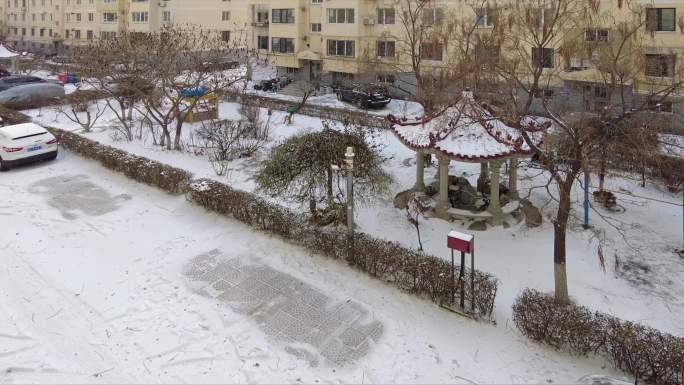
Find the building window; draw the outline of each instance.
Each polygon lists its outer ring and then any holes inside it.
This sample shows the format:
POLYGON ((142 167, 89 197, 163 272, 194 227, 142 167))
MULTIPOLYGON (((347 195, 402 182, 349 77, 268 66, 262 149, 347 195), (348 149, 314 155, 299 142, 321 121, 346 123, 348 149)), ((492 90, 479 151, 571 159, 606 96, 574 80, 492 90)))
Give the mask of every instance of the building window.
POLYGON ((674 77, 674 70, 675 58, 673 55, 653 54, 647 54, 645 59, 646 65, 645 72, 646 76, 659 77, 674 77))
POLYGON ((476 27, 481 28, 486 28, 493 27, 495 22, 495 12, 492 8, 482 7, 475 10, 476 22, 476 27))
POLYGON ((492 68, 499 64, 500 58, 500 46, 491 46, 480 44, 475 47, 474 52, 475 58, 478 64, 483 68, 492 68))
POLYGON ((332 8, 328 10, 328 23, 344 23, 353 24, 355 17, 354 13, 354 9, 350 8, 332 8))
POLYGON ((426 60, 442 61, 443 57, 443 45, 439 43, 425 42, 421 44, 421 57, 426 60))
POLYGON ((394 84, 395 80, 395 76, 392 74, 379 74, 376 76, 376 80, 378 83, 393 84, 394 84))
POLYGON ((149 18, 149 16, 148 12, 132 12, 131 14, 132 18, 132 22, 137 23, 147 23, 149 18))
POLYGON ((646 13, 646 29, 649 31, 676 31, 676 8, 647 8, 646 13))
POLYGON ((379 8, 378 11, 378 24, 388 25, 395 24, 395 9, 393 8, 379 8))
POLYGON ((107 12, 103 13, 103 22, 108 23, 112 23, 117 21, 117 13, 115 12, 107 12))
POLYGON ((355 42, 350 40, 327 40, 327 52, 328 56, 336 56, 355 57, 355 42))
POLYGON ((275 53, 294 53, 294 39, 290 38, 285 38, 273 37, 271 40, 271 51, 275 53))
POLYGON ((320 33, 321 31, 321 23, 312 23, 311 26, 311 32, 314 33, 320 33))
POLYGON ((598 99, 606 99, 608 96, 608 91, 606 86, 599 85, 594 87, 594 97, 598 99))
POLYGON ((425 25, 441 25, 443 20, 443 8, 424 8, 422 16, 422 23, 425 25))
POLYGON ((550 48, 544 48, 532 47, 532 63, 535 67, 550 68, 554 68, 554 50, 550 48))
POLYGON ((377 44, 377 56, 383 58, 394 58, 395 54, 395 42, 393 41, 378 41, 377 44))
POLYGON ((607 29, 586 29, 585 32, 585 41, 590 42, 607 42, 609 39, 609 33, 607 29))
POLYGON ((294 23, 295 21, 294 13, 294 9, 272 9, 272 23, 294 23))
POLYGON ((268 50, 269 45, 268 44, 268 40, 269 40, 268 36, 258 36, 257 39, 257 43, 258 49, 263 50, 268 50))
POLYGON ((268 23, 268 11, 258 11, 256 17, 257 15, 257 22, 260 23, 268 23))
POLYGON ((222 16, 222 21, 229 21, 230 19, 230 11, 222 11, 221 18, 222 16))
POLYGON ((229 42, 230 40, 230 31, 221 31, 221 39, 225 42, 229 42))

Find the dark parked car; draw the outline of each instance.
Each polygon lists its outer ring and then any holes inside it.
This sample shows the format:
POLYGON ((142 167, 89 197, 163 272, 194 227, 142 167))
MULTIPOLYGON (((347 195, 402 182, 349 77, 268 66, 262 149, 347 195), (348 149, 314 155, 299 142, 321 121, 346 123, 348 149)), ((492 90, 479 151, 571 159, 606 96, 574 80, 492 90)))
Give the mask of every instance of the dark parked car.
POLYGON ((384 108, 391 100, 388 92, 385 87, 374 85, 359 85, 355 86, 341 86, 336 89, 336 92, 338 100, 350 103, 360 108, 368 109, 371 108, 384 108))
POLYGON ((11 73, 5 69, 0 68, 0 78, 2 78, 6 77, 11 76, 11 73))
POLYGON ((268 80, 262 80, 261 82, 254 85, 254 89, 257 90, 268 91, 272 91, 276 92, 288 85, 293 81, 287 76, 281 76, 279 77, 268 80))
POLYGON ((46 80, 35 76, 17 75, 13 75, 0 78, 0 91, 4 91, 11 88, 16 86, 34 83, 42 83, 47 82, 46 80))
POLYGON ((218 60, 219 61, 204 64, 208 66, 209 70, 217 71, 221 71, 238 68, 241 64, 237 61, 229 58, 218 60))

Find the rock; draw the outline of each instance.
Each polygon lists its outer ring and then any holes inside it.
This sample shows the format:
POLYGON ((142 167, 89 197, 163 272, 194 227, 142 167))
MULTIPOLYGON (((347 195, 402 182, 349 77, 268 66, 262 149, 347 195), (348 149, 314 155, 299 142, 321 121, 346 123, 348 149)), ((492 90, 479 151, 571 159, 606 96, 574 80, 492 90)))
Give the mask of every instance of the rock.
POLYGON ((466 178, 453 176, 449 176, 450 190, 450 200, 453 207, 472 210, 476 209, 476 205, 478 197, 478 193, 466 178))
POLYGON ((525 222, 528 227, 537 227, 541 225, 543 220, 540 210, 533 205, 532 205, 530 201, 525 199, 520 201, 521 209, 523 213, 525 218, 525 222))
POLYGON ((413 195, 413 191, 411 190, 407 190, 401 192, 396 195, 393 201, 394 207, 399 209, 404 210, 407 208, 409 200, 411 199, 413 195))
POLYGON ((468 230, 477 231, 485 231, 487 230, 487 226, 486 221, 474 221, 468 228, 468 230))

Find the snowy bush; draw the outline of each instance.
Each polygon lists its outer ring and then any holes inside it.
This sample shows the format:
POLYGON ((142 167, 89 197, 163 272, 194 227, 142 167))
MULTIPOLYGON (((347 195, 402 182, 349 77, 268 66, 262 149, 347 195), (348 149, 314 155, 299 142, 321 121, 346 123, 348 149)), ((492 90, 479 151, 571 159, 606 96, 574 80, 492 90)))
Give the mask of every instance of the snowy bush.
POLYGON ((586 307, 573 304, 563 305, 556 303, 552 297, 536 290, 526 289, 517 299, 513 307, 513 320, 524 335, 532 339, 548 344, 557 349, 581 355, 593 353, 606 357, 618 368, 632 375, 637 379, 653 384, 672 385, 684 385, 684 338, 661 332, 653 328, 617 318, 600 312, 593 312, 586 307))
POLYGON ((137 181, 160 188, 170 193, 177 194, 183 192, 189 183, 191 176, 189 172, 141 157, 129 154, 127 152, 103 145, 79 135, 56 128, 48 128, 64 147, 87 158, 97 160, 104 166, 115 171, 121 172, 127 176, 137 181))
MULTIPOLYGON (((460 297, 459 285, 451 280, 451 264, 440 258, 407 248, 397 243, 374 238, 364 233, 358 233, 350 244, 346 232, 328 228, 322 228, 311 224, 306 216, 294 213, 285 208, 270 203, 252 194, 234 189, 224 184, 211 180, 197 180, 188 187, 188 199, 208 209, 225 215, 229 215, 257 229, 279 235, 291 242, 307 248, 312 251, 332 258, 345 260, 353 266, 402 289, 430 299, 438 304, 450 304, 452 285, 456 290, 456 298, 460 297)), ((475 304, 476 314, 483 317, 491 317, 498 286, 498 281, 489 274, 475 270, 475 304)), ((474 299, 469 285, 465 285, 465 296, 469 302, 474 299)), ((470 281, 471 270, 466 270, 466 282, 470 281)), ((456 266, 456 273, 461 268, 456 266)))

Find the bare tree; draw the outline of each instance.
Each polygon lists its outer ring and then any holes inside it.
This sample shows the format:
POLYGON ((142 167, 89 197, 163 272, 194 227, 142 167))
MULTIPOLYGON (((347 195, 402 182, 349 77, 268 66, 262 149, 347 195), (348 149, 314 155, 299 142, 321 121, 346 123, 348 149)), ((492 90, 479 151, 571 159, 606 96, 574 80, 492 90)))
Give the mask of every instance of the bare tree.
POLYGON ((306 104, 308 100, 311 96, 315 95, 317 87, 313 82, 305 81, 301 81, 303 82, 298 82, 293 85, 297 94, 299 94, 299 99, 296 105, 288 108, 288 113, 285 118, 285 124, 293 124, 294 115, 300 111, 306 104))
POLYGON ((76 93, 71 98, 71 102, 67 105, 59 105, 60 112, 71 121, 79 125, 84 133, 90 133, 93 127, 106 111, 105 107, 99 103, 97 99, 94 100, 90 94, 76 93))
POLYGON ((93 41, 91 44, 79 47, 74 52, 75 67, 82 75, 82 82, 102 92, 108 107, 113 113, 119 122, 118 129, 128 141, 133 140, 133 120, 134 105, 153 88, 152 84, 141 75, 145 69, 150 58, 146 50, 146 35, 128 33, 124 32, 115 38, 103 38, 93 41))
MULTIPOLYGON (((599 2, 591 0, 520 0, 507 8, 505 14, 510 30, 501 49, 505 52, 496 68, 497 74, 504 82, 506 92, 499 95, 499 101, 513 126, 519 127, 521 135, 550 179, 549 184, 557 190, 552 194, 558 205, 554 220, 554 253, 555 298, 559 303, 569 302, 566 266, 566 233, 571 211, 571 193, 578 176, 587 170, 589 162, 598 156, 613 157, 616 153, 604 151, 607 145, 619 141, 638 121, 639 112, 646 111, 656 95, 667 95, 669 87, 680 86, 678 81, 661 88, 658 92, 642 95, 635 89, 624 86, 629 82, 643 77, 647 67, 631 49, 635 44, 633 37, 643 32, 640 17, 627 18, 607 27, 615 36, 616 40, 605 46, 597 46, 590 40, 598 25, 604 21, 599 2), (591 51, 597 70, 611 94, 608 104, 597 112, 572 113, 560 103, 555 103, 546 96, 548 90, 559 82, 563 68, 555 53, 582 52, 591 51), (539 129, 539 125, 520 123, 529 121, 529 116, 542 111, 553 124, 554 128, 543 145, 536 145, 531 133, 539 129), (638 104, 631 104, 632 96, 638 96, 638 104)), ((625 0, 623 4, 636 3, 625 0)))
POLYGON ((420 229, 420 220, 425 218, 424 214, 427 210, 429 205, 423 202, 422 197, 413 193, 408 202, 406 208, 406 212, 407 218, 409 222, 415 229, 417 234, 417 238, 419 245, 419 250, 423 251, 423 247, 420 229))
POLYGON ((244 79, 244 75, 238 70, 226 68, 225 63, 244 59, 245 53, 240 47, 240 36, 235 36, 231 42, 225 42, 218 31, 209 31, 193 25, 164 27, 158 31, 147 33, 125 32, 112 39, 102 39, 82 51, 80 64, 89 70, 97 86, 109 92, 111 100, 116 101, 121 123, 130 127, 132 119, 132 107, 158 125, 161 130, 160 144, 168 149, 181 149, 182 130, 187 112, 195 108, 204 94, 220 94, 244 79))
POLYGON ((456 92, 462 89, 472 88, 481 83, 482 76, 487 73, 479 70, 491 60, 492 52, 497 55, 503 29, 497 21, 499 12, 493 2, 485 0, 465 0, 444 8, 440 2, 421 0, 396 0, 396 8, 378 9, 378 18, 381 23, 397 24, 396 28, 390 29, 386 39, 377 42, 377 47, 371 47, 366 54, 369 72, 392 74, 393 86, 404 93, 411 95, 427 111, 434 110, 448 103, 456 92))

